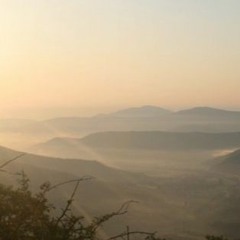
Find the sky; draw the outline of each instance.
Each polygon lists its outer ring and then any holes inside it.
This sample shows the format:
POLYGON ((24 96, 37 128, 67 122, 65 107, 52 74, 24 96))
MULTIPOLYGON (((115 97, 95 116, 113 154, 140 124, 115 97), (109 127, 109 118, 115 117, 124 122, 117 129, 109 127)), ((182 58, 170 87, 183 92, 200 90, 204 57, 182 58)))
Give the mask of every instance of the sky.
POLYGON ((100 112, 106 112, 132 106, 149 105, 155 105, 172 109, 179 109, 196 106, 208 106, 235 109, 240 109, 240 26, 240 0, 235 0, 0 0, 0 117, 22 117, 41 118, 53 116, 78 115, 87 115, 100 112))

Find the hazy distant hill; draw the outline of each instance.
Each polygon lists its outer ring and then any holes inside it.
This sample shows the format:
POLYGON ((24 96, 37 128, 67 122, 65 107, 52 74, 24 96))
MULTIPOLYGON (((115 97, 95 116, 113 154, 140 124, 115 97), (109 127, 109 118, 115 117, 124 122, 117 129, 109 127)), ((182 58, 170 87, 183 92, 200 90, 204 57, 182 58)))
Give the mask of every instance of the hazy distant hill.
POLYGON ((240 133, 185 133, 163 132, 153 131, 155 132, 105 132, 92 134, 81 139, 80 142, 86 145, 94 147, 115 148, 124 148, 157 149, 173 150, 186 149, 216 149, 233 148, 240 147, 240 133))
POLYGON ((28 149, 31 152, 52 156, 63 157, 71 156, 73 158, 85 157, 98 159, 100 158, 112 160, 122 159, 126 161, 126 159, 135 159, 137 155, 139 160, 144 159, 150 163, 151 159, 157 161, 171 159, 178 159, 183 161, 187 159, 199 159, 206 160, 210 157, 211 158, 214 151, 232 150, 240 147, 240 132, 232 133, 185 133, 163 132, 156 131, 144 132, 130 131, 132 132, 103 132, 91 134, 82 138, 54 138, 46 142, 35 145, 28 149))
POLYGON ((51 138, 58 137, 70 137, 79 138, 92 133, 103 131, 161 131, 184 132, 223 132, 240 132, 240 112, 229 111, 205 107, 198 107, 177 112, 173 112, 156 106, 144 106, 142 107, 126 109, 108 114, 102 114, 91 117, 73 117, 55 118, 43 121, 21 120, 6 120, 0 121, 0 144, 14 147, 19 145, 18 149, 21 149, 21 145, 26 148, 30 146, 29 142, 36 143, 36 138, 40 141, 44 141, 51 138), (5 143, 3 139, 7 139, 5 143), (10 142, 12 138, 14 141, 10 142))
POLYGON ((144 106, 142 107, 130 108, 108 114, 101 114, 91 117, 74 117, 56 118, 43 121, 44 125, 51 127, 56 130, 74 133, 80 133, 87 134, 98 131, 121 130, 152 129, 161 128, 164 120, 171 114, 171 111, 159 107, 151 106, 144 106))
POLYGON ((131 108, 108 114, 102 114, 87 118, 60 118, 52 119, 42 122, 47 126, 57 129, 58 131, 73 132, 88 134, 93 132, 102 131, 170 131, 183 131, 192 132, 196 131, 211 132, 225 132, 240 131, 240 112, 217 109, 206 107, 198 107, 181 111, 174 112, 155 106, 144 106, 137 108, 131 108))
POLYGON ((194 107, 196 108, 188 109, 176 112, 177 115, 188 117, 194 117, 199 119, 200 120, 206 119, 210 121, 211 120, 219 121, 224 120, 234 120, 232 121, 239 120, 240 118, 240 112, 238 111, 231 111, 227 110, 219 109, 208 107, 194 107))
POLYGON ((15 132, 50 132, 83 133, 87 133, 99 131, 112 131, 143 130, 147 131, 152 130, 159 130, 163 131, 189 127, 189 131, 196 131, 200 131, 200 128, 208 127, 211 132, 211 124, 215 123, 215 130, 213 127, 212 131, 219 129, 221 132, 228 128, 232 131, 236 130, 236 128, 240 130, 240 112, 223 110, 207 107, 200 107, 174 112, 155 106, 144 106, 140 107, 130 108, 108 114, 102 114, 91 117, 71 117, 57 118, 41 121, 18 119, 8 119, 0 120, 0 132, 4 131, 15 132))
POLYGON ((95 159, 122 169, 129 169, 136 172, 143 172, 149 175, 154 176, 164 172, 167 173, 176 174, 183 169, 197 169, 207 168, 206 162, 215 157, 224 154, 224 152, 233 150, 240 147, 240 133, 185 133, 163 132, 156 131, 152 132, 129 132, 104 132, 91 134, 83 138, 55 138, 43 143, 35 145, 28 150, 31 152, 48 156, 95 159))
POLYGON ((240 112, 238 111, 233 111, 220 109, 208 107, 197 107, 193 108, 179 111, 176 113, 181 114, 186 114, 203 115, 209 115, 207 116, 216 115, 220 116, 223 115, 235 115, 240 116, 240 112))
POLYGON ((216 163, 213 167, 213 169, 219 170, 226 173, 232 173, 237 174, 240 178, 240 149, 224 156, 220 157, 215 160, 216 162, 216 163))
POLYGON ((172 112, 166 109, 155 106, 144 106, 140 107, 130 108, 118 111, 114 113, 110 114, 110 116, 123 117, 161 117, 168 114, 172 113, 172 112))
POLYGON ((43 143, 35 145, 32 149, 34 150, 41 149, 49 150, 52 148, 58 149, 70 147, 72 151, 86 148, 93 148, 116 149, 151 150, 163 150, 167 151, 182 150, 218 150, 235 149, 240 147, 240 132, 232 133, 218 133, 180 132, 142 131, 132 131, 128 132, 102 132, 91 134, 82 138, 55 138, 43 143))

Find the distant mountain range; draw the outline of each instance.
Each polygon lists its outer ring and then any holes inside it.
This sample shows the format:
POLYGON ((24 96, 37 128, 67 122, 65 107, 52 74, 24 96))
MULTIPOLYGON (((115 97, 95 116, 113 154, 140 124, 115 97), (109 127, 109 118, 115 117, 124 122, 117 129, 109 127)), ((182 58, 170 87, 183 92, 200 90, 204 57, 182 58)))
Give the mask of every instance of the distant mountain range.
POLYGON ((122 110, 107 114, 99 114, 92 117, 85 118, 79 117, 54 118, 46 121, 64 120, 71 119, 75 120, 79 119, 83 119, 108 118, 114 118, 112 117, 121 118, 160 118, 168 117, 173 118, 177 116, 188 116, 190 117, 194 115, 194 116, 199 117, 207 117, 230 118, 235 117, 240 118, 240 111, 233 111, 214 108, 208 107, 196 107, 188 109, 177 111, 173 111, 163 108, 156 106, 147 105, 145 106, 128 108, 122 110))
MULTIPOLYGON (((102 114, 91 117, 73 117, 55 118, 43 121, 21 120, 16 119, 8 120, 0 120, 0 134, 15 134, 14 139, 21 144, 22 140, 20 137, 24 136, 26 138, 30 135, 36 139, 47 139, 66 136, 71 137, 82 137, 92 133, 105 131, 160 131, 183 132, 205 132, 211 133, 240 132, 240 112, 223 110, 207 107, 198 107, 175 112, 164 109, 160 107, 152 106, 142 106, 144 107, 130 108, 108 114, 102 114)), ((5 144, 2 140, 0 144, 5 144)))

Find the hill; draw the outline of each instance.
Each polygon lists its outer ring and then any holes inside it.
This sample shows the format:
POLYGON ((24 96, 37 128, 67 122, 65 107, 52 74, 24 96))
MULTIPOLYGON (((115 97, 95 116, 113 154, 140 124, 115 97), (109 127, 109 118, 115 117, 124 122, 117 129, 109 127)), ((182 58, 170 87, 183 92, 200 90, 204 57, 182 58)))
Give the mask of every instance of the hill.
POLYGON ((148 106, 137 107, 125 109, 109 114, 112 116, 121 117, 161 117, 168 114, 172 113, 172 112, 166 109, 160 107, 147 105, 148 106))
POLYGON ((207 107, 188 109, 178 112, 174 112, 155 106, 144 106, 142 107, 130 108, 108 114, 103 114, 90 117, 73 117, 55 118, 41 121, 23 120, 6 120, 0 121, 0 144, 19 149, 25 150, 31 145, 36 144, 36 139, 40 139, 40 141, 45 141, 48 139, 56 137, 62 137, 79 138, 95 132, 105 131, 160 131, 183 132, 207 132, 212 133, 223 132, 240 132, 240 112, 229 111, 207 107))
POLYGON ((194 131, 215 132, 219 131, 221 132, 236 131, 236 130, 240 131, 240 126, 239 122, 240 118, 240 112, 236 111, 230 111, 206 107, 200 107, 174 112, 155 106, 144 106, 140 107, 137 107, 125 109, 108 114, 102 114, 86 118, 78 117, 56 118, 43 121, 42 124, 50 129, 54 129, 58 132, 66 132, 87 134, 100 131, 165 131, 184 130, 194 132, 194 131))
POLYGON ((240 117, 240 112, 238 111, 232 111, 220 109, 208 107, 197 107, 189 109, 188 109, 176 112, 178 113, 176 114, 189 115, 195 115, 209 116, 218 116, 218 117, 222 116, 226 117, 227 116, 233 116, 240 117))
POLYGON ((240 146, 240 133, 198 133, 200 132, 193 133, 171 132, 162 132, 158 131, 140 132, 134 131, 136 132, 104 132, 92 134, 85 137, 79 140, 79 142, 92 147, 109 148, 123 148, 130 149, 128 148, 141 149, 157 149, 172 150, 176 150, 207 149, 216 149, 231 148, 235 148, 240 146))
POLYGON ((235 174, 238 176, 239 176, 240 166, 240 149, 236 150, 231 153, 224 156, 220 157, 216 159, 215 158, 216 163, 213 167, 213 169, 226 173, 235 174))
POLYGON ((132 132, 103 132, 92 134, 82 138, 55 138, 43 143, 35 145, 28 150, 34 153, 57 157, 85 158, 90 159, 96 159, 109 165, 124 169, 129 169, 136 172, 143 172, 150 175, 157 175, 164 172, 173 174, 177 174, 182 169, 200 169, 208 167, 206 163, 210 159, 226 151, 230 151, 240 147, 240 133, 191 133, 163 132, 156 131, 144 132, 132 132))
MULTIPOLYGON (((153 231, 157 230, 161 236, 174 238, 181 237, 185 239, 197 239, 207 233, 217 234, 223 234, 227 236, 236 238, 240 233, 239 228, 234 227, 239 225, 239 200, 240 196, 239 185, 239 180, 224 179, 221 175, 205 172, 185 171, 181 176, 177 177, 168 176, 150 177, 144 175, 116 169, 109 167, 95 161, 63 159, 26 154, 9 165, 4 169, 11 173, 24 169, 31 179, 31 186, 35 189, 44 181, 50 181, 54 184, 61 182, 79 178, 85 175, 93 175, 96 179, 88 182, 82 183, 78 193, 75 198, 74 210, 84 215, 88 219, 92 216, 101 215, 116 209, 127 200, 135 200, 140 203, 133 205, 129 212, 124 218, 116 219, 110 226, 111 232, 110 234, 123 231, 118 226, 130 225, 137 229, 146 229, 146 231, 153 231)), ((55 190, 49 197, 57 206, 62 207, 62 201, 66 200, 72 191, 73 185, 69 184, 55 190)), ((16 157, 21 153, 8 149, 0 148, 0 157, 2 162, 9 160, 9 157, 16 157)), ((0 177, 1 183, 14 182, 15 176, 1 172, 0 177)))

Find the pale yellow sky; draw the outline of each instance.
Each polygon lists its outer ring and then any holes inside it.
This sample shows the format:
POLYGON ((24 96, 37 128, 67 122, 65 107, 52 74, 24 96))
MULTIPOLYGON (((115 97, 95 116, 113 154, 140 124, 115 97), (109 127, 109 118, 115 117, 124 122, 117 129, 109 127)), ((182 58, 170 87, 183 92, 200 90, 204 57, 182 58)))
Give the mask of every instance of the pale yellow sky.
POLYGON ((53 115, 84 114, 111 110, 125 107, 152 104, 172 109, 198 105, 240 109, 240 70, 239 66, 240 60, 240 1, 234 0, 118 0, 0 0, 0 117, 26 117, 35 115, 41 117, 53 115))

